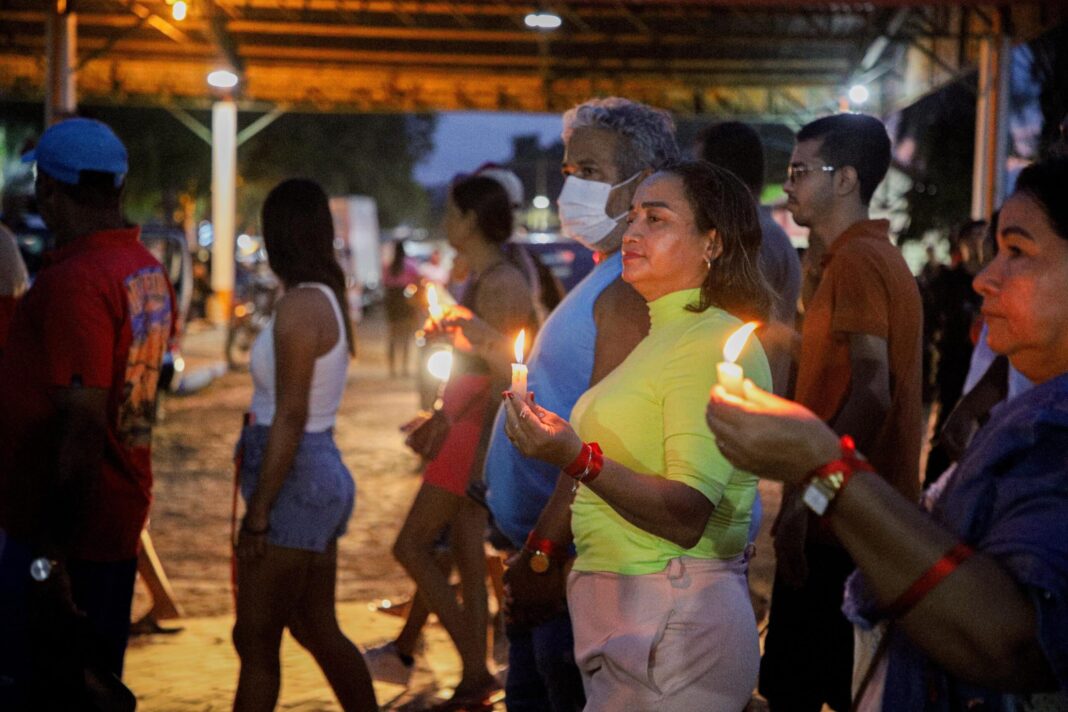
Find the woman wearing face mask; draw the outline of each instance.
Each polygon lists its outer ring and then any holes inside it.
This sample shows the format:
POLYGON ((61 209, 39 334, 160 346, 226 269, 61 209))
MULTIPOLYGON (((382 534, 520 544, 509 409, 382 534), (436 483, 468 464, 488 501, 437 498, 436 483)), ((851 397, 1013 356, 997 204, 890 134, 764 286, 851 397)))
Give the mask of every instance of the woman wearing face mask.
MULTIPOLYGON (((651 332, 617 368, 581 397, 571 412, 573 426, 557 414, 508 394, 506 431, 520 452, 550 463, 577 479, 571 524, 578 555, 568 582, 568 599, 575 631, 575 652, 588 697, 587 711, 633 709, 738 711, 746 705, 756 680, 758 664, 757 630, 747 590, 745 550, 750 513, 756 493, 756 478, 729 465, 719 453, 702 420, 706 394, 717 378, 713 360, 742 319, 765 319, 772 297, 756 266, 761 237, 755 206, 747 188, 732 173, 705 163, 680 163, 655 173, 639 186, 630 211, 622 248, 623 276, 648 302, 651 332)), ((758 343, 752 339, 740 358, 744 369, 760 383, 771 385, 767 362, 758 343)))
POLYGON ((714 391, 707 418, 724 454, 737 465, 776 480, 808 486, 805 499, 844 545, 860 569, 847 586, 846 611, 858 626, 890 625, 854 707, 863 711, 1064 710, 1068 692, 1068 306, 1068 205, 1063 198, 1068 179, 1068 157, 1037 162, 1022 171, 998 218, 998 256, 973 280, 989 330, 986 342, 1036 385, 993 409, 956 464, 938 483, 942 490, 927 514, 897 493, 823 423, 806 408, 747 386, 745 401, 714 391))

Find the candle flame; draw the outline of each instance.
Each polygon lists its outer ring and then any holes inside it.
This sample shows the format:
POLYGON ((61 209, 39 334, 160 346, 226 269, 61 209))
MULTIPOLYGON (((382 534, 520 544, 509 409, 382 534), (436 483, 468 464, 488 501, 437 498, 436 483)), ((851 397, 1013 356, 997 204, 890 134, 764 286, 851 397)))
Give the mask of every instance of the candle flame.
POLYGON ((724 359, 733 364, 737 359, 752 333, 760 326, 759 322, 747 322, 732 334, 728 339, 723 349, 724 359))
POLYGON ((525 329, 520 331, 515 341, 514 351, 515 359, 515 363, 519 364, 523 364, 523 359, 525 347, 525 329))
POLYGON ((436 321, 440 319, 443 311, 440 305, 436 287, 432 284, 427 286, 427 296, 428 310, 431 317, 436 321))

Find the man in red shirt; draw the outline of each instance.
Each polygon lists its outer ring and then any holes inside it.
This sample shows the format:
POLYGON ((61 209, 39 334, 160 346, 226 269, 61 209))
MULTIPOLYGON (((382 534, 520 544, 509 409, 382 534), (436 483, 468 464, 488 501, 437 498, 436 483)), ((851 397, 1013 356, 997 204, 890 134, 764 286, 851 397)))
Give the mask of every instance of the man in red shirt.
MULTIPOLYGON (((795 398, 843 434, 852 435, 858 448, 882 475, 905 496, 918 500, 921 433, 921 357, 922 307, 916 281, 889 235, 889 222, 869 219, 869 204, 890 163, 890 142, 883 124, 872 116, 840 114, 813 121, 799 131, 786 182, 787 206, 797 223, 810 228, 810 241, 826 244, 819 283, 805 309, 795 398)), ((759 687, 773 711, 819 712, 825 703, 838 712, 849 709, 853 658, 853 629, 841 612, 844 581, 854 566, 846 552, 801 500, 801 492, 786 490, 775 532, 777 567, 759 687)))
POLYGON ((76 705, 85 679, 65 678, 71 667, 90 666, 100 675, 121 677, 135 577, 139 535, 147 517, 151 496, 150 444, 161 360, 175 323, 175 298, 163 267, 139 244, 139 228, 126 225, 120 204, 128 162, 123 144, 105 124, 87 119, 71 119, 50 127, 25 161, 37 161, 36 196, 42 218, 56 237, 56 246, 17 310, 8 342, 0 358, 0 640, 0 707, 18 709, 54 700, 76 705), (58 634, 33 614, 44 609, 47 624, 64 618, 64 606, 77 622, 58 634), (66 667, 56 663, 57 649, 79 649, 83 658, 66 667))

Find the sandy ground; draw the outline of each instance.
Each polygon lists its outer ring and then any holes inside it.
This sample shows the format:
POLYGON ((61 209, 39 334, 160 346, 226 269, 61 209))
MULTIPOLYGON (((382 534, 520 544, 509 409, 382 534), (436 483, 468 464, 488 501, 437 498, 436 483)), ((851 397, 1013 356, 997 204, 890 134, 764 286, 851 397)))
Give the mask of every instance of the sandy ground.
MULTIPOLYGON (((195 395, 166 397, 154 441, 155 495, 150 528, 155 546, 186 615, 216 615, 231 612, 229 535, 233 486, 232 454, 243 412, 251 398, 251 379, 247 373, 228 373, 195 395)), ((412 378, 388 378, 385 361, 385 327, 374 313, 357 327, 359 357, 354 361, 336 429, 338 445, 357 482, 357 507, 339 547, 338 599, 345 602, 403 598, 411 593, 411 584, 389 551, 419 484, 417 458, 405 448, 397 427, 413 415, 418 405, 412 378)), ((760 621, 769 597, 773 555, 767 530, 778 509, 778 486, 761 483, 761 493, 765 508, 764 524, 752 566, 751 588, 760 621)), ((194 325, 184 345, 191 371, 216 362, 222 357, 222 333, 194 325)), ((147 599, 140 587, 134 613, 147 607, 147 599)))

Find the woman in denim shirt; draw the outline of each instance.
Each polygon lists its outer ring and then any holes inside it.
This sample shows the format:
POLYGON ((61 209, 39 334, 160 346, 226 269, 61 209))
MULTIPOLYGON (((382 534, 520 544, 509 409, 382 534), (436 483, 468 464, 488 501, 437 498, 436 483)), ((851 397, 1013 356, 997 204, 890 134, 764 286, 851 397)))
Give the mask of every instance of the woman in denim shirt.
POLYGON ((998 406, 967 449, 929 515, 901 497, 847 453, 846 444, 804 408, 748 386, 745 402, 717 390, 709 404, 708 421, 725 455, 739 467, 797 485, 813 479, 812 507, 819 508, 860 569, 850 589, 853 620, 890 623, 882 654, 877 654, 857 704, 862 710, 995 710, 1066 709, 1068 684, 1068 299, 1068 199, 1068 156, 1036 163, 1022 172, 1000 215, 997 256, 973 283, 982 297, 990 347, 1036 384, 1034 389, 998 406))

